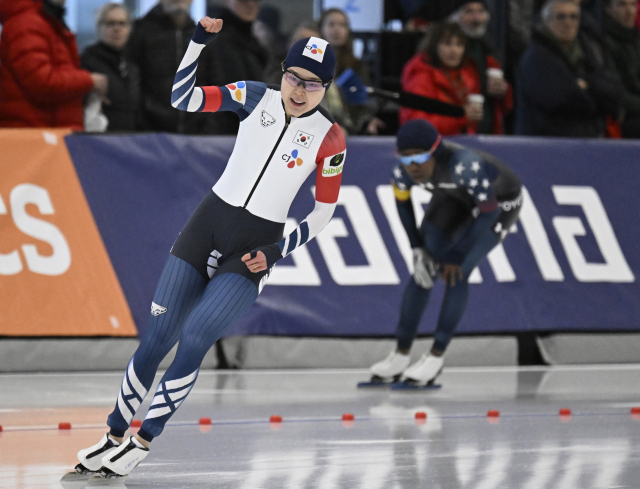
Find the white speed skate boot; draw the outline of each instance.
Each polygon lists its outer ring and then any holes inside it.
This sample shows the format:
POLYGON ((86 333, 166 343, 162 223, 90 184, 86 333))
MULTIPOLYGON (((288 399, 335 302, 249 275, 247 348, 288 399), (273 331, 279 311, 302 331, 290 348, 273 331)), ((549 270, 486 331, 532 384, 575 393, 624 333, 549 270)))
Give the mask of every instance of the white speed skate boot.
POLYGON ((385 359, 374 364, 370 369, 372 376, 371 380, 368 382, 363 382, 358 385, 359 387, 388 385, 394 382, 397 382, 404 371, 409 366, 410 360, 410 355, 399 353, 394 349, 385 359))
POLYGON ((418 361, 406 369, 402 377, 402 382, 412 385, 423 387, 433 385, 436 378, 442 371, 444 360, 444 356, 437 357, 430 354, 424 354, 418 361))
POLYGON ((68 473, 63 476, 62 481, 86 480, 95 475, 102 466, 102 458, 114 451, 120 444, 107 433, 102 438, 97 444, 91 447, 81 450, 77 453, 77 457, 80 463, 76 465, 74 471, 68 473))
POLYGON ((149 449, 144 447, 134 436, 130 436, 128 440, 126 440, 115 450, 102 458, 102 466, 96 475, 90 479, 89 485, 100 485, 109 480, 122 479, 128 475, 149 453, 149 449))

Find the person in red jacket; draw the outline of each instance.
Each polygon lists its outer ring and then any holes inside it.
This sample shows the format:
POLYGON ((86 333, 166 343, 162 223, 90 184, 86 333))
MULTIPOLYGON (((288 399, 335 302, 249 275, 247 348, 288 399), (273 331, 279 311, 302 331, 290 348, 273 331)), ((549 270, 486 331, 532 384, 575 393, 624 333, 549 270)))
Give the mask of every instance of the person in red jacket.
POLYGON ((94 89, 103 97, 107 90, 107 79, 104 75, 81 70, 75 37, 65 24, 63 18, 65 0, 0 0, 0 22, 3 26, 0 41, 0 127, 67 127, 77 130, 83 130, 83 98, 94 89))
MULTIPOLYGON (((428 40, 414 57, 410 59, 403 69, 401 81, 403 90, 409 92, 465 107, 465 117, 457 118, 426 113, 421 111, 405 108, 400 109, 400 125, 412 119, 425 119, 432 123, 442 135, 473 134, 478 133, 478 123, 482 120, 483 114, 482 102, 478 101, 481 90, 480 74, 475 63, 466 53, 467 37, 456 23, 442 23, 434 26, 428 40)), ((511 87, 509 87, 506 96, 496 104, 498 109, 494 111, 494 121, 493 134, 503 134, 503 115, 512 109, 513 99, 511 87)), ((489 56, 486 61, 488 67, 497 69, 499 65, 495 59, 489 56)))

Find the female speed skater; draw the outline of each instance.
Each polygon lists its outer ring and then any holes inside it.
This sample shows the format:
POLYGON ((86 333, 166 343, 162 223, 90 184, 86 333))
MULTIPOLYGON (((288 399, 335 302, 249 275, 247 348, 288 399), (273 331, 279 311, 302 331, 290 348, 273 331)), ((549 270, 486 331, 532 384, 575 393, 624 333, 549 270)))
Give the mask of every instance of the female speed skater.
POLYGON ((253 81, 240 81, 224 86, 195 87, 198 56, 222 29, 222 20, 205 17, 198 24, 175 78, 171 101, 174 108, 191 112, 236 111, 241 122, 233 152, 222 175, 198 206, 174 242, 154 295, 147 330, 126 369, 115 407, 107 421, 109 430, 96 445, 78 452, 79 463, 68 478, 93 476, 102 480, 126 477, 149 453, 149 444, 157 437, 193 387, 206 352, 257 299, 275 263, 317 235, 331 219, 337 201, 346 152, 345 138, 340 128, 319 104, 334 75, 336 55, 325 40, 313 37, 300 40, 291 47, 282 65, 283 75, 280 87, 253 81), (314 170, 316 174, 315 208, 293 232, 283 237, 284 226, 289 208, 303 182, 314 170), (160 381, 143 424, 136 435, 125 438, 125 433, 151 386, 160 362, 179 340, 176 357, 160 381))
POLYGON ((392 181, 398 212, 413 250, 414 273, 404 292, 396 334, 397 344, 388 357, 371 367, 372 380, 364 385, 377 385, 401 381, 397 388, 418 388, 431 386, 444 365, 444 354, 466 309, 469 291, 468 279, 475 266, 497 245, 503 240, 517 220, 522 205, 521 182, 510 168, 492 155, 451 142, 441 140, 441 136, 433 125, 425 120, 417 119, 405 123, 397 133, 397 146, 400 162, 393 169, 392 181), (431 350, 410 367, 410 350, 417 333, 420 320, 428 303, 438 273, 445 283, 446 289, 431 350), (411 198, 411 188, 418 184, 433 194, 421 226, 417 226, 411 198))

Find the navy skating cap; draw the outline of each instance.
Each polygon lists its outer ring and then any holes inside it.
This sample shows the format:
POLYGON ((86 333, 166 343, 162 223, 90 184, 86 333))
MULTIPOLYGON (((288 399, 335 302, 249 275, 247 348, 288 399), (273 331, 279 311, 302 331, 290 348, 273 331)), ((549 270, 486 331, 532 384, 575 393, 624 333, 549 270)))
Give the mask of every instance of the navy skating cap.
POLYGON ((284 68, 298 67, 303 68, 315 74, 321 80, 325 83, 331 81, 334 75, 336 60, 335 54, 329 43, 323 39, 315 37, 309 37, 297 41, 290 49, 284 62, 284 68))
POLYGON ((436 128, 429 122, 423 119, 415 119, 409 121, 402 126, 396 134, 398 151, 402 151, 406 149, 424 149, 430 151, 434 151, 440 140, 440 135, 436 128))

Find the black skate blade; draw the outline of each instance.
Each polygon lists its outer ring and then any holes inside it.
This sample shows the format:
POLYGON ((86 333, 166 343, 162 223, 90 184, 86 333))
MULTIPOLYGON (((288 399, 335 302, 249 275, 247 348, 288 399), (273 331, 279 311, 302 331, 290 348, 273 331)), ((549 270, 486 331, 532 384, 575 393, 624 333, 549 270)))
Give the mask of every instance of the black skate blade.
POLYGON ((421 385, 416 383, 412 381, 405 381, 401 382, 398 382, 391 385, 390 388, 392 390, 432 390, 439 389, 443 386, 441 384, 437 384, 432 381, 429 382, 425 385, 421 385))
POLYGON ((388 387, 399 381, 399 375, 394 377, 390 380, 386 380, 382 377, 374 376, 368 381, 364 382, 360 382, 357 384, 357 388, 375 388, 388 387))

